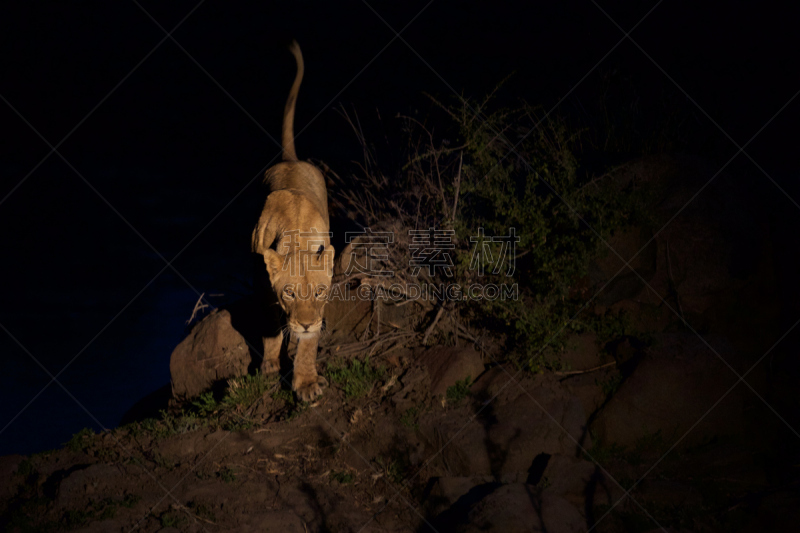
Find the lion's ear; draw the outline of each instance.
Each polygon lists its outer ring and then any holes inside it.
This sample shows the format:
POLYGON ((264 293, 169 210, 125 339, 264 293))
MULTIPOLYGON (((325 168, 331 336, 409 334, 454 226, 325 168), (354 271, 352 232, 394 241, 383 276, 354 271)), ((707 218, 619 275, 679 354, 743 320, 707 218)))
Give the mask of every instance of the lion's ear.
POLYGON ((330 244, 323 248, 321 247, 319 254, 325 253, 325 269, 328 276, 333 276, 334 264, 335 248, 330 244))
POLYGON ((320 244, 317 250, 317 255, 321 255, 323 252, 332 254, 336 251, 335 250, 333 246, 329 244, 326 247, 324 244, 320 244))
POLYGON ((265 264, 271 281, 275 281, 274 280, 277 274, 280 270, 282 263, 282 256, 273 250, 271 249, 266 249, 263 256, 265 264))

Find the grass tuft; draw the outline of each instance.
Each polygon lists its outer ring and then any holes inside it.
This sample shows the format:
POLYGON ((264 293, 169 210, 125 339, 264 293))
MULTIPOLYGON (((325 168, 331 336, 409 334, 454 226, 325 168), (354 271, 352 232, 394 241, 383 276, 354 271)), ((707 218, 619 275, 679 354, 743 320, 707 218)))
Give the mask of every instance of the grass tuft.
POLYGON ((326 374, 330 382, 339 386, 345 393, 345 397, 349 399, 363 396, 369 393, 373 389, 375 382, 384 378, 387 372, 383 365, 375 366, 371 364, 369 356, 362 361, 355 359, 348 363, 342 360, 329 363, 326 370, 326 374))
POLYGON ((456 384, 450 387, 446 391, 446 397, 447 401, 454 404, 459 402, 470 395, 471 376, 469 376, 463 380, 457 381, 456 384))

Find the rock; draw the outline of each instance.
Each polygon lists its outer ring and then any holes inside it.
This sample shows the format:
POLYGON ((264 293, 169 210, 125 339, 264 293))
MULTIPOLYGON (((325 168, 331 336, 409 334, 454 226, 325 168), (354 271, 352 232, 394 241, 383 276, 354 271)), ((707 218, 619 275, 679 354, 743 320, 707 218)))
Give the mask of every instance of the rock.
POLYGON ((692 531, 687 529, 681 528, 682 529, 669 528, 663 529, 665 528, 658 528, 647 531, 649 532, 646 533, 693 533, 692 531))
POLYGON ((103 489, 120 476, 120 471, 117 466, 102 464, 96 464, 83 468, 77 469, 70 473, 60 481, 55 502, 59 508, 68 508, 76 506, 76 502, 81 502, 87 497, 91 497, 98 493, 105 493, 103 489))
POLYGON ((574 455, 577 449, 576 443, 585 437, 586 415, 579 400, 573 396, 552 376, 526 376, 517 383, 508 381, 512 379, 503 369, 493 368, 477 381, 472 389, 479 399, 485 398, 485 403, 476 407, 479 411, 477 417, 466 420, 445 413, 439 418, 428 419, 429 428, 422 428, 433 434, 435 442, 449 443, 442 451, 443 461, 455 476, 491 475, 497 480, 517 480, 526 478, 535 458, 542 453, 574 455))
POLYGON ((749 176, 722 174, 708 182, 720 170, 716 163, 694 156, 662 156, 645 157, 632 162, 611 178, 619 189, 643 185, 649 197, 648 204, 655 233, 633 228, 617 232, 607 242, 614 249, 590 265, 591 293, 603 287, 595 298, 596 310, 625 311, 635 331, 663 331, 670 321, 685 319, 696 330, 725 335, 737 345, 762 354, 788 326, 776 327, 780 310, 776 295, 781 292, 776 276, 773 251, 782 248, 783 239, 775 240, 764 217, 766 205, 756 193, 760 191, 749 176), (629 261, 634 271, 627 267, 622 258, 629 261))
POLYGON ((611 360, 601 355, 598 345, 597 336, 595 333, 574 334, 569 338, 563 351, 557 354, 557 359, 565 365, 568 370, 584 370, 593 368, 611 360))
POLYGON ((236 528, 237 531, 249 533, 249 532, 280 531, 283 533, 304 533, 308 531, 303 520, 296 513, 289 511, 272 511, 255 514, 246 514, 242 516, 241 521, 236 528))
POLYGON ((435 395, 445 394, 448 388, 465 379, 473 381, 483 373, 484 367, 481 355, 470 346, 464 347, 451 347, 437 346, 417 354, 417 361, 426 367, 431 378, 431 393, 435 395))
MULTIPOLYGON (((664 334, 657 345, 649 349, 628 378, 624 380, 615 394, 598 413, 591 427, 596 436, 604 442, 633 446, 641 439, 651 437, 658 433, 668 446, 692 429, 680 444, 684 446, 702 443, 717 435, 736 434, 743 431, 745 386, 739 385, 714 408, 714 404, 738 381, 733 372, 693 333, 664 334), (701 417, 706 417, 694 427, 701 417)), ((722 355, 732 353, 724 339, 710 337, 707 341, 722 355)))
POLYGON ((577 509, 563 498, 550 494, 540 494, 534 486, 517 483, 502 486, 472 506, 467 515, 469 523, 456 528, 459 533, 495 532, 499 533, 534 532, 563 533, 581 532, 586 530, 586 522, 577 509))
MULTIPOLYGON (((603 404, 606 399, 609 388, 613 387, 614 382, 619 380, 619 370, 613 365, 603 369, 588 373, 571 375, 563 379, 561 383, 566 386, 569 391, 581 401, 585 412, 589 416, 597 410, 603 404)), ((558 358, 566 365, 568 370, 580 371, 595 368, 606 363, 613 362, 612 358, 605 354, 601 355, 597 343, 597 336, 592 332, 571 336, 563 352, 558 354, 558 358)))
POLYGON ((0 479, 7 479, 0 489, 0 500, 6 500, 10 498, 16 493, 18 485, 26 480, 28 476, 28 472, 20 472, 20 466, 26 458, 23 456, 15 454, 0 457, 0 479))
POLYGON ((595 372, 570 376, 562 381, 571 394, 578 398, 582 405, 585 413, 590 416, 602 406, 616 385, 621 382, 622 377, 620 371, 616 368, 612 366, 605 369, 595 372))
POLYGON ((437 515, 450 508, 477 486, 494 482, 493 478, 489 476, 477 476, 473 477, 441 477, 434 479, 425 499, 427 508, 430 515, 437 515))
POLYGON ((410 408, 418 406, 422 402, 428 394, 427 391, 430 387, 430 377, 425 366, 413 366, 405 371, 400 377, 397 384, 401 388, 392 395, 391 399, 397 410, 401 414, 410 408))
POLYGON ((597 304, 603 306, 609 306, 621 300, 633 298, 641 292, 644 286, 641 278, 650 281, 656 273, 657 257, 657 240, 650 241, 651 235, 639 228, 631 228, 616 233, 608 239, 609 249, 604 256, 590 264, 589 273, 592 283, 598 288, 608 283, 596 299, 597 304), (643 250, 629 263, 633 271, 631 271, 614 251, 626 259, 633 257, 639 250, 643 250))
POLYGON ((664 506, 668 506, 676 508, 700 508, 703 503, 703 499, 701 494, 695 487, 676 481, 664 479, 645 479, 637 486, 635 496, 638 501, 645 502, 649 501, 664 506))
POLYGON ((544 470, 539 484, 546 491, 558 495, 572 494, 583 495, 595 474, 597 467, 591 462, 570 456, 558 454, 550 457, 544 470))
POLYGON ((181 342, 173 351, 170 362, 170 368, 173 396, 181 401, 197 396, 218 381, 246 374, 252 359, 245 338, 231 325, 231 315, 227 310, 220 310, 210 314, 194 327, 188 337, 181 342))
POLYGON ((610 479, 592 462, 572 456, 558 455, 553 455, 549 459, 537 485, 541 487, 544 493, 558 495, 582 509, 588 505, 610 505, 615 503, 624 495, 625 491, 611 479, 610 479))

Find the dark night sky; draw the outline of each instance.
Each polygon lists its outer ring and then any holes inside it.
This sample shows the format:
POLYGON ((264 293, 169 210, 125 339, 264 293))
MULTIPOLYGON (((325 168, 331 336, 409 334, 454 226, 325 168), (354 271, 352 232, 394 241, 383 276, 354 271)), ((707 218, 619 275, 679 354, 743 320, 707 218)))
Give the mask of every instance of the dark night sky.
MULTIPOLYGON (((296 118, 299 157, 321 159, 339 170, 361 155, 356 141, 335 107, 342 104, 368 118, 430 108, 422 92, 453 100, 453 90, 470 97, 482 97, 507 75, 515 73, 499 100, 513 103, 520 97, 549 109, 570 92, 562 105, 577 110, 591 96, 601 73, 618 72, 635 80, 646 106, 653 87, 675 89, 674 79, 699 106, 684 97, 700 128, 713 132, 723 155, 732 156, 737 150, 711 119, 742 146, 798 91, 796 19, 780 4, 722 2, 716 6, 665 0, 630 34, 646 53, 627 40, 615 46, 625 35, 593 2, 458 2, 447 0, 396 3, 326 2, 197 2, 112 2, 14 2, 0 7, 0 124, 0 249, 3 253, 0 330, 0 454, 53 448, 84 426, 114 426, 137 400, 168 382, 169 352, 181 338, 198 291, 235 297, 249 277, 249 242, 252 218, 266 194, 256 179, 276 156, 281 114, 295 66, 284 45, 293 37, 302 45, 307 67, 296 118), (70 363, 59 379, 68 392, 51 382, 34 358, 54 375, 70 363), (158 25, 170 30, 191 12, 169 41, 158 25), (32 127, 53 146, 70 134, 54 155, 32 127), (397 31, 409 24, 399 40, 375 12, 397 31), (602 59, 598 67, 572 92, 573 87, 602 59), (174 269, 161 272, 178 253, 174 269)), ((799 99, 792 102, 747 148, 748 154, 794 198, 800 198, 796 157, 799 99)), ((643 18, 655 2, 598 2, 625 32, 643 18)), ((794 210, 790 202, 758 169, 739 156, 767 196, 794 210)))

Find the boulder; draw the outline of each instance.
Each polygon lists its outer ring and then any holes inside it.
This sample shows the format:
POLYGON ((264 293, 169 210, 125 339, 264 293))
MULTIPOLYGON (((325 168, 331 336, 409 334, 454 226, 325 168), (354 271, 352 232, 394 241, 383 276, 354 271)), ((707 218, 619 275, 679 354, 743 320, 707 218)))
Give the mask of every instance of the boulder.
POLYGON ((176 399, 185 400, 197 396, 218 381, 246 374, 252 359, 248 346, 243 336, 232 326, 230 313, 226 310, 220 310, 211 313, 195 326, 187 337, 173 351, 170 362, 170 369, 173 395, 176 399))
POLYGON ((88 499, 94 498, 99 494, 107 494, 109 486, 113 486, 113 481, 119 478, 121 473, 118 466, 103 464, 95 464, 83 468, 75 467, 74 471, 68 474, 59 482, 55 503, 58 508, 69 508, 74 507, 88 499))
POLYGON ((586 416, 580 401, 572 395, 552 376, 527 376, 515 382, 501 367, 490 370, 473 385, 472 393, 481 403, 476 406, 477 416, 467 418, 455 417, 446 412, 440 416, 426 420, 423 433, 433 435, 433 442, 448 443, 442 451, 442 460, 453 476, 492 476, 498 481, 515 481, 526 478, 535 458, 541 454, 555 454, 574 455, 578 449, 576 443, 586 438, 586 416))
MULTIPOLYGON (((591 416, 605 401, 609 390, 619 378, 619 371, 614 364, 605 368, 592 372, 575 374, 564 377, 561 382, 575 396, 580 400, 587 415, 591 416)), ((611 356, 600 352, 596 333, 575 334, 569 338, 563 351, 558 354, 558 358, 570 371, 582 371, 596 368, 604 364, 615 361, 611 356)))
POLYGON ((455 347, 437 346, 418 353, 416 357, 417 361, 426 367, 431 380, 431 393, 435 395, 445 394, 448 388, 465 379, 473 381, 483 373, 484 367, 481 355, 470 346, 462 347, 455 347))
POLYGON ((588 294, 603 288, 594 298, 597 311, 626 312, 633 330, 653 332, 664 331, 670 322, 686 320, 696 331, 707 331, 726 336, 747 351, 763 353, 788 326, 778 327, 779 299, 775 297, 782 292, 777 281, 773 255, 779 250, 784 239, 776 241, 764 217, 766 206, 757 194, 758 186, 746 175, 731 175, 724 173, 709 181, 719 170, 718 163, 692 156, 662 156, 647 156, 630 163, 611 178, 619 188, 644 186, 649 197, 650 229, 636 227, 618 231, 606 241, 613 249, 591 263, 589 273, 591 287, 588 294))
MULTIPOLYGON (((659 434, 664 443, 669 445, 686 435, 681 442, 683 446, 703 443, 716 435, 737 434, 744 430, 744 394, 747 388, 741 384, 715 405, 738 380, 732 370, 714 354, 699 337, 691 332, 663 334, 657 345, 649 348, 630 376, 624 380, 615 394, 597 414, 591 425, 594 434, 603 442, 634 446, 643 439, 659 434)), ((706 340, 723 356, 732 354, 725 339, 710 337, 706 340)))
POLYGON ((8 480, 0 488, 0 500, 8 500, 16 493, 18 485, 26 480, 30 472, 20 471, 20 465, 25 460, 24 456, 14 454, 0 457, 0 478, 8 480))
POLYGON ((494 479, 489 476, 461 477, 451 477, 445 476, 433 479, 431 483, 430 488, 425 497, 426 505, 429 515, 437 515, 451 508, 474 488, 481 485, 494 483, 494 479))
POLYGON ((537 532, 560 533, 574 533, 586 531, 586 522, 576 507, 557 495, 540 493, 534 486, 518 483, 502 486, 472 506, 467 515, 469 523, 456 528, 461 533, 493 532, 502 533, 530 533, 537 532))
POLYGON ((549 458, 540 478, 536 484, 542 488, 544 494, 552 494, 560 496, 581 509, 598 505, 613 505, 626 493, 614 480, 609 478, 600 467, 589 461, 572 456, 554 455, 549 458))

